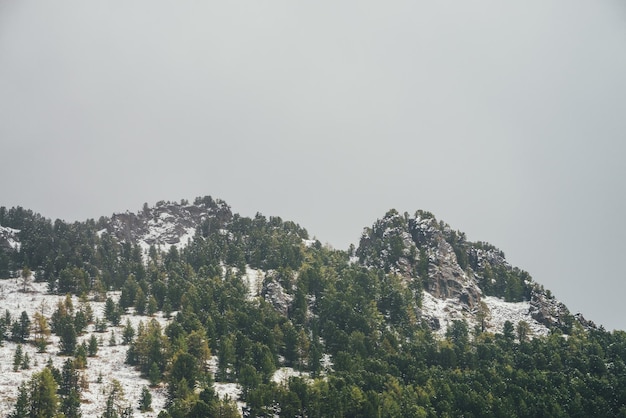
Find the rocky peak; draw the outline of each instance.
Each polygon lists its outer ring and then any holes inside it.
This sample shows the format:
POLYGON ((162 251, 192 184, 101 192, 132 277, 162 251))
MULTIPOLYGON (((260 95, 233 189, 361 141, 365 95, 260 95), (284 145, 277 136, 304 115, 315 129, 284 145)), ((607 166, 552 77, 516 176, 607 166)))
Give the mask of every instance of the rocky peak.
POLYGON ((480 300, 482 292, 473 273, 465 271, 459 264, 455 250, 446 237, 454 233, 447 224, 437 223, 436 219, 426 212, 418 211, 415 218, 410 223, 411 234, 420 247, 421 253, 428 255, 428 272, 423 288, 437 298, 447 299, 452 298, 457 299, 470 310, 474 310, 480 300))
POLYGON ((445 323, 453 319, 465 318, 471 322, 475 320, 476 313, 495 303, 494 297, 519 309, 520 304, 527 306, 522 317, 539 327, 556 328, 568 331, 574 319, 565 306, 532 280, 529 274, 510 265, 506 260, 503 252, 490 244, 483 242, 474 243, 467 241, 464 233, 454 230, 427 211, 417 211, 413 217, 390 210, 383 218, 375 222, 371 228, 365 228, 356 253, 361 264, 370 268, 380 268, 386 272, 401 276, 405 284, 411 284, 417 281, 420 285, 411 288, 421 288, 428 293, 428 301, 421 311, 423 320, 431 324, 445 323), (434 312, 437 306, 446 306, 441 309, 456 318, 438 317, 441 313, 434 312))
POLYGON ((196 229, 203 226, 209 228, 221 228, 231 219, 232 215, 230 208, 226 203, 220 200, 214 200, 209 196, 202 198, 197 198, 192 205, 184 200, 179 203, 160 201, 153 208, 145 204, 142 210, 136 213, 127 212, 113 215, 106 231, 115 236, 122 241, 137 243, 141 246, 158 246, 185 245, 195 233, 196 229))
POLYGON ((453 298, 466 305, 468 310, 474 309, 480 299, 481 291, 473 275, 468 275, 459 264, 455 251, 445 236, 447 225, 441 224, 428 212, 418 211, 412 219, 408 214, 400 215, 396 210, 390 210, 382 219, 377 221, 372 227, 364 230, 357 253, 360 261, 366 266, 380 268, 400 275, 406 283, 421 279, 424 289, 436 297, 444 299, 453 298))

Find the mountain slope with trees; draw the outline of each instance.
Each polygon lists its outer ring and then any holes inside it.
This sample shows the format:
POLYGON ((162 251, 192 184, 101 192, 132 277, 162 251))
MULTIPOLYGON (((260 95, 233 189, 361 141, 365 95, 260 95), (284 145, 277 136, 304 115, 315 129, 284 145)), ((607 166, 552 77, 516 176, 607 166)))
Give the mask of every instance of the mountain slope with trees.
MULTIPOLYGON (((90 366, 90 355, 99 345, 87 340, 89 333, 109 328, 127 347, 124 362, 148 383, 134 406, 119 402, 119 389, 110 385, 101 417, 149 414, 151 390, 159 388, 167 394, 163 408, 152 413, 165 417, 237 416, 241 411, 250 416, 396 416, 400 417, 475 416, 626 416, 626 332, 609 332, 570 312, 524 270, 508 265, 502 252, 488 243, 467 241, 467 237, 423 210, 411 215, 391 210, 363 232, 358 247, 343 251, 321 245, 296 223, 259 214, 251 218, 234 214, 224 202, 204 196, 192 202, 159 202, 154 208, 144 204, 142 211, 80 222, 51 221, 24 208, 0 208, 0 277, 21 281, 28 292, 30 279, 45 284, 46 292, 64 300, 46 315, 14 318, 10 315, 0 318, 0 339, 9 344, 35 345, 45 350, 58 343, 55 354, 65 359, 62 368, 44 364, 21 386, 13 402, 13 417, 39 412, 42 399, 67 416, 80 416, 81 391, 75 377, 90 366), (239 406, 218 395, 225 384, 237 388, 239 406), (103 317, 91 316, 86 307, 90 302, 103 304, 103 317), (122 322, 123 318, 141 318, 141 326, 122 322), (278 371, 290 371, 286 380, 277 379, 278 371), (73 300, 84 301, 79 310, 73 300)), ((24 361, 15 354, 18 369, 24 361)))

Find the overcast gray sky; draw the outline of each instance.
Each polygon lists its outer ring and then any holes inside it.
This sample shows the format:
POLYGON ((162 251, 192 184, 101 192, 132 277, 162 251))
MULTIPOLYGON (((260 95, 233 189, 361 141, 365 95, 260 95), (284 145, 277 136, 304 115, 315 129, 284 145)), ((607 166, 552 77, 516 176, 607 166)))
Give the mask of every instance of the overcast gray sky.
POLYGON ((488 241, 502 249, 512 263, 524 269, 570 307, 610 329, 626 329, 624 256, 626 252, 626 163, 626 1, 588 1, 331 2, 257 1, 252 2, 142 1, 106 2, 0 0, 0 206, 24 206, 53 219, 82 220, 127 210, 138 211, 143 203, 210 195, 226 200, 236 212, 252 217, 257 211, 298 222, 317 238, 340 249, 357 242, 361 232, 392 207, 412 214, 418 209, 428 209, 473 240, 488 241))

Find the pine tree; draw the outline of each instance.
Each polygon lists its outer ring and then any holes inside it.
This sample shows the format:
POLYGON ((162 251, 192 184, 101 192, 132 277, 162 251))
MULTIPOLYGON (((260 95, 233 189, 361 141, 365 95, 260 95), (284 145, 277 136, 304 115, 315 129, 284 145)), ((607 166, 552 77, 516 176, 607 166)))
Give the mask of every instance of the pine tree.
POLYGON ((57 334, 60 338, 59 345, 62 354, 67 355, 72 355, 76 349, 77 341, 77 334, 73 322, 69 316, 65 316, 62 320, 58 327, 57 334))
POLYGON ((142 289, 138 286, 136 291, 134 303, 136 312, 137 314, 142 315, 145 313, 146 305, 147 303, 145 294, 142 289))
POLYGON ((9 418, 29 418, 29 394, 27 384, 23 381, 18 388, 18 394, 14 410, 9 416, 9 418))
POLYGON ((22 291, 25 292, 27 291, 29 285, 31 284, 32 280, 32 273, 30 269, 26 266, 22 269, 21 275, 22 281, 22 291))
POLYGON ((96 337, 93 333, 89 339, 88 350, 88 356, 90 357, 94 357, 97 355, 98 349, 98 342, 96 337))
POLYGON ((148 379, 152 387, 156 386, 161 380, 162 375, 160 370, 156 362, 153 362, 149 370, 148 375, 148 379))
POLYGON ((29 353, 24 353, 22 361, 20 367, 21 365, 21 369, 25 370, 30 369, 30 358, 28 354, 29 353))
POLYGON ((74 324, 76 331, 78 334, 82 334, 87 326, 88 325, 88 321, 86 317, 84 312, 82 310, 78 310, 75 315, 74 320, 74 324))
POLYGON ((165 318, 169 320, 171 317, 172 310, 172 306, 170 301, 168 298, 164 300, 163 307, 163 313, 165 318))
POLYGON ((17 342, 25 342, 29 338, 30 334, 30 328, 31 322, 26 311, 22 311, 19 321, 16 321, 12 326, 12 339, 17 342))
POLYGON ((148 388, 144 386, 142 389, 141 395, 139 401, 139 410, 143 412, 150 411, 152 410, 151 404, 152 402, 152 397, 151 393, 148 388))
POLYGON ((4 318, 0 318, 0 346, 2 346, 4 340, 7 339, 8 335, 7 336, 9 325, 6 323, 4 318))
POLYGON ((148 300, 147 309, 147 313, 149 316, 153 316, 157 311, 158 307, 158 305, 157 301, 153 295, 151 295, 148 300))
POLYGON ((86 343, 82 342, 81 344, 77 346, 75 354, 75 365, 77 369, 85 369, 87 366, 87 358, 88 348, 86 343))
POLYGON ((516 330, 519 342, 521 343, 527 341, 531 333, 531 329, 529 324, 525 321, 519 321, 517 325, 516 330))
POLYGON ((104 319, 96 318, 94 324, 95 332, 102 333, 106 332, 107 324, 105 320, 104 319))
POLYGON ((62 396, 61 405, 61 412, 63 412, 66 418, 78 418, 81 416, 80 405, 80 395, 79 374, 74 361, 68 358, 64 363, 62 370, 60 385, 58 393, 62 396))
POLYGON ((23 348, 21 344, 18 344, 15 351, 13 361, 13 370, 14 372, 18 371, 21 364, 23 360, 23 348))
POLYGON ((116 305, 112 298, 108 297, 107 298, 105 304, 105 312, 104 314, 107 321, 113 322, 113 320, 115 313, 116 309, 116 305))
POLYGON ((132 343, 132 341, 135 335, 135 331, 131 324, 129 319, 128 318, 125 326, 123 330, 122 339, 124 345, 126 345, 132 343))
POLYGON ((92 289, 94 296, 94 300, 97 302, 101 302, 105 300, 106 296, 106 290, 99 276, 98 275, 95 279, 93 284, 92 289))
POLYGON ((44 368, 42 371, 33 375, 30 381, 30 417, 55 417, 58 409, 57 384, 49 368, 44 368))

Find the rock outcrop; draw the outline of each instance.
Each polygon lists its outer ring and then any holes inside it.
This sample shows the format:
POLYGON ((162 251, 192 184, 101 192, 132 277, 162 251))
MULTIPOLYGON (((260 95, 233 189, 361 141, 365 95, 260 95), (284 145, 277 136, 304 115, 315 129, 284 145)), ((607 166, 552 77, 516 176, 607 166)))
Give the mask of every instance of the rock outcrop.
POLYGON ((6 251, 19 250, 20 248, 20 244, 18 235, 20 231, 16 229, 0 226, 0 250, 8 250, 6 251))
POLYGON ((113 215, 107 228, 107 232, 117 237, 120 241, 133 242, 147 246, 153 245, 158 246, 166 246, 184 244, 181 240, 194 234, 197 228, 203 227, 209 229, 220 229, 233 217, 230 208, 225 202, 206 197, 196 200, 194 204, 170 202, 160 202, 151 208, 145 205, 142 211, 135 213, 128 212, 113 215))
POLYGON ((565 305, 555 299, 540 286, 533 282, 529 274, 510 265, 506 260, 503 252, 488 243, 481 242, 473 243, 467 241, 463 233, 452 230, 447 224, 437 221, 431 213, 419 210, 414 217, 391 210, 370 228, 365 228, 356 253, 360 263, 369 268, 378 268, 401 277, 404 283, 414 289, 421 288, 435 299, 429 299, 429 306, 421 309, 422 320, 434 330, 440 329, 444 324, 456 319, 465 319, 471 322, 477 320, 478 312, 485 311, 487 305, 482 303, 485 296, 494 296, 510 303, 528 303, 528 312, 524 315, 527 320, 548 328, 558 328, 565 331, 571 328, 572 321, 577 320, 586 327, 591 326, 582 316, 572 317, 565 305), (431 312, 434 305, 445 306, 442 312, 431 312))

